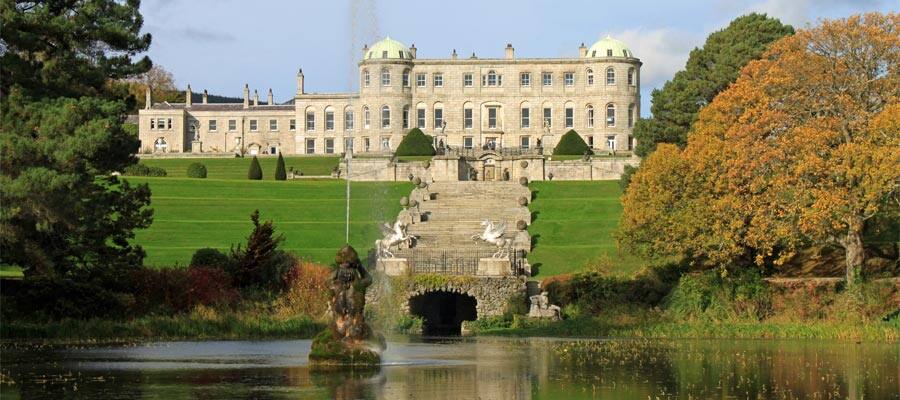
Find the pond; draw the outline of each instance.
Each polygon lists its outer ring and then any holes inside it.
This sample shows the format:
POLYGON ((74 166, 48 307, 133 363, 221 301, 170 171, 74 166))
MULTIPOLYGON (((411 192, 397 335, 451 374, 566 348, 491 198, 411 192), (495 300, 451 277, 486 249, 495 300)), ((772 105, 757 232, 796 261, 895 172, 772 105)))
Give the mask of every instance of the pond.
POLYGON ((683 398, 756 399, 760 398, 875 399, 900 399, 900 348, 894 344, 857 344, 846 342, 800 341, 674 340, 618 339, 608 340, 482 338, 410 339, 389 342, 380 371, 319 373, 307 369, 308 340, 256 341, 159 342, 122 346, 65 347, 6 346, 2 352, 0 396, 4 399, 108 398, 113 399, 262 399, 567 399, 658 399, 683 398))

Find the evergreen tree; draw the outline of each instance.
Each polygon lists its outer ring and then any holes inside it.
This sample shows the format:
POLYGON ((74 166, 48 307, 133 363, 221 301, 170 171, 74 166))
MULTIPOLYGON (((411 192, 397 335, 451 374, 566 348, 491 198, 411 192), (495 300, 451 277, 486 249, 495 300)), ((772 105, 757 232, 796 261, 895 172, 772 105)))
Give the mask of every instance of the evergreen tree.
POLYGON ((281 152, 279 152, 277 162, 275 173, 275 180, 282 180, 282 181, 287 179, 286 169, 284 159, 281 152))
POLYGON ((232 255, 233 263, 230 272, 236 286, 242 288, 254 286, 263 287, 269 289, 280 289, 283 275, 293 262, 290 256, 278 249, 278 245, 284 241, 283 235, 276 235, 272 221, 259 222, 259 211, 255 210, 250 216, 254 226, 253 230, 247 239, 247 243, 244 249, 239 244, 236 249, 232 248, 232 255))
POLYGON ((404 137, 397 149, 395 153, 398 156, 432 156, 436 154, 436 151, 433 145, 433 137, 426 135, 418 128, 412 128, 404 137))
POLYGON ((251 163, 249 168, 247 177, 251 180, 262 180, 263 176, 262 170, 259 162, 257 156, 253 156, 251 163))
POLYGON ((736 80, 742 67, 752 60, 759 58, 772 42, 794 33, 793 28, 763 14, 752 13, 733 20, 725 29, 712 33, 701 48, 692 50, 684 70, 680 71, 660 89, 653 90, 651 97, 651 118, 638 120, 634 127, 633 134, 637 142, 635 153, 644 158, 654 151, 658 143, 673 143, 683 148, 687 142, 687 134, 691 125, 697 118, 698 111, 736 80))
POLYGON ((147 71, 152 65, 147 57, 134 61, 132 57, 148 50, 151 35, 140 33, 142 22, 138 1, 87 0, 76 2, 45 2, 3 1, 0 5, 0 32, 4 48, 0 55, 0 126, 3 133, 3 144, 0 150, 0 203, 0 263, 23 267, 27 278, 39 275, 64 275, 76 269, 140 265, 144 254, 140 247, 131 244, 134 229, 148 227, 153 212, 148 209, 150 193, 146 185, 132 186, 112 175, 135 163, 139 142, 136 136, 122 128, 127 107, 127 86, 117 82, 147 71))
POLYGON ((574 130, 570 130, 562 136, 553 151, 553 155, 578 155, 593 154, 591 149, 578 133, 574 130))

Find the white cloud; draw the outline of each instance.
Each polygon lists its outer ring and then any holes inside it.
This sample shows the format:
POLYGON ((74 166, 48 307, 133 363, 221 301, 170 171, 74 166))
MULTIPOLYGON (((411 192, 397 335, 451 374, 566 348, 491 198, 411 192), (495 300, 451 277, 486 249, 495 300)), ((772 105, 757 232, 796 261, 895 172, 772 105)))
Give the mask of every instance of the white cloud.
POLYGON ((741 9, 741 14, 752 12, 761 12, 780 19, 784 23, 790 24, 797 28, 802 28, 809 24, 814 24, 822 14, 829 11, 848 12, 857 12, 861 9, 876 7, 884 2, 880 0, 764 0, 741 9))
POLYGON ((671 79, 676 72, 684 67, 691 50, 701 44, 702 34, 688 32, 663 28, 650 30, 642 29, 631 29, 611 34, 611 36, 623 42, 632 50, 633 54, 643 62, 641 69, 641 84, 643 89, 650 89, 661 86, 666 80, 671 79))

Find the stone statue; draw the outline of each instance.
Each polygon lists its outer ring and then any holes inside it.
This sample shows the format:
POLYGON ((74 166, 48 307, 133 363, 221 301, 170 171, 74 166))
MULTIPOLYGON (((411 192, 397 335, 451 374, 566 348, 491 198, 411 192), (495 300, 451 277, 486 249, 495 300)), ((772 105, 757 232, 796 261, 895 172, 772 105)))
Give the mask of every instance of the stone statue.
POLYGON ((544 291, 538 295, 530 296, 530 310, 528 316, 538 318, 547 318, 560 321, 561 317, 560 307, 549 304, 548 292, 544 291))
POLYGON ((335 261, 336 265, 331 276, 330 284, 331 300, 330 307, 333 319, 329 327, 314 338, 309 357, 312 365, 375 365, 380 363, 380 353, 385 347, 383 337, 376 337, 366 322, 364 315, 366 289, 372 284, 372 277, 361 264, 358 254, 352 246, 346 245, 338 251, 335 261))
POLYGON ((481 222, 481 226, 485 228, 483 233, 471 236, 474 241, 482 240, 497 246, 498 250, 492 256, 492 258, 503 258, 509 256, 509 248, 513 241, 510 239, 504 237, 506 228, 506 222, 502 221, 496 225, 491 221, 486 219, 481 222))
POLYGON ((193 137, 193 141, 200 141, 200 138, 199 129, 196 125, 192 125, 193 137))
POLYGON ((394 254, 389 250, 394 246, 404 243, 409 248, 413 247, 415 236, 409 235, 407 231, 408 225, 403 222, 398 220, 392 226, 387 223, 382 224, 380 228, 383 235, 383 239, 377 240, 375 244, 377 252, 379 258, 393 258, 394 254))
POLYGON ((444 134, 444 131, 447 125, 446 121, 442 121, 440 128, 440 133, 443 134, 444 134))

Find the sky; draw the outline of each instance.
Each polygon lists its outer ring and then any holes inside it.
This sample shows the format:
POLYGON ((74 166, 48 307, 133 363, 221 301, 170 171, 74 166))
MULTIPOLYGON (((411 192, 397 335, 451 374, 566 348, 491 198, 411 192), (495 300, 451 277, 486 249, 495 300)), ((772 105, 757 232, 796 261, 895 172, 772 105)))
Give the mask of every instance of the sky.
POLYGON ((295 94, 297 68, 304 70, 306 91, 331 93, 357 90, 357 65, 364 44, 372 44, 386 35, 418 49, 418 58, 448 58, 454 48, 463 58, 473 53, 482 58, 502 58, 506 42, 514 45, 517 57, 577 57, 580 43, 589 45, 608 34, 624 42, 641 61, 641 114, 649 115, 652 89, 660 87, 684 66, 691 49, 701 46, 709 34, 723 28, 736 17, 751 12, 764 12, 800 29, 824 18, 839 18, 866 11, 896 12, 899 2, 887 0, 766 0, 606 1, 456 0, 452 1, 298 0, 144 0, 141 5, 145 31, 153 35, 149 58, 172 73, 180 89, 190 83, 194 91, 208 90, 213 94, 240 97, 244 83, 259 91, 262 100, 270 87, 277 103, 287 101, 295 94))

